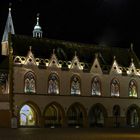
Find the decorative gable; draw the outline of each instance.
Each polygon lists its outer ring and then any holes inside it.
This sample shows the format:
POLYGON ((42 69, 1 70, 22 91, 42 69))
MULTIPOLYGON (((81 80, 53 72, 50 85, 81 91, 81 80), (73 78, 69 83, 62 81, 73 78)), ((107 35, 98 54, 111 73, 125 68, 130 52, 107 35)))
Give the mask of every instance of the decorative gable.
POLYGON ((61 68, 61 65, 59 63, 55 53, 55 50, 53 48, 53 53, 49 62, 48 67, 52 67, 61 68))
POLYGON ((133 61, 133 58, 131 58, 131 63, 128 69, 127 68, 127 73, 128 75, 132 74, 133 76, 133 74, 137 75, 138 73, 136 69, 135 65, 133 61))
POLYGON ((116 60, 116 57, 114 55, 114 59, 110 72, 110 74, 122 74, 122 68, 120 67, 119 66, 116 60))
POLYGON ((23 64, 28 65, 37 65, 36 62, 36 61, 33 54, 31 50, 33 48, 30 46, 27 56, 25 59, 25 63, 23 64))
POLYGON ((97 73, 102 74, 102 70, 98 59, 98 54, 95 54, 95 58, 92 66, 90 72, 93 73, 97 73))
POLYGON ((81 64, 77 55, 75 51, 75 56, 74 56, 70 65, 69 66, 70 69, 79 70, 83 70, 83 65, 81 64))

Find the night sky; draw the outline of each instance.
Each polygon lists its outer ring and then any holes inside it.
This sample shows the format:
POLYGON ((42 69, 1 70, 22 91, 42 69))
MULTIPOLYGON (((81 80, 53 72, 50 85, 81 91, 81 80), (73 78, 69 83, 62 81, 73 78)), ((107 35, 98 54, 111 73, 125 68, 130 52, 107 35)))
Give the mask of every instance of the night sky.
POLYGON ((88 43, 101 44, 106 46, 107 45, 115 47, 125 47, 130 48, 130 43, 134 43, 134 50, 140 58, 140 53, 138 53, 138 48, 140 45, 140 7, 139 0, 79 0, 81 1, 73 0, 44 0, 46 1, 40 0, 33 1, 27 0, 0 0, 0 39, 1 39, 7 17, 8 12, 8 8, 9 2, 12 2, 12 15, 16 34, 20 34, 32 36, 33 28, 36 22, 36 17, 37 13, 40 13, 40 24, 43 30, 43 37, 58 39, 66 40, 70 41, 88 43))

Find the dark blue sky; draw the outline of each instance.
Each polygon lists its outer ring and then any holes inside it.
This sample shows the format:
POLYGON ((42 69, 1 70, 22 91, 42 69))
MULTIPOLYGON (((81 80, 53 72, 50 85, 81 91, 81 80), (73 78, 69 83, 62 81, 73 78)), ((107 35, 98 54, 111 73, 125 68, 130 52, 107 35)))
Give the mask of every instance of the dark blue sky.
POLYGON ((16 34, 23 34, 32 36, 32 31, 34 26, 36 22, 36 15, 39 11, 40 15, 40 24, 43 30, 43 36, 45 37, 59 39, 74 41, 78 42, 91 43, 101 44, 113 46, 124 47, 130 47, 130 43, 133 42, 134 44, 134 50, 138 51, 137 50, 140 43, 140 9, 139 0, 82 0, 78 1, 74 0, 48 0, 44 1, 40 0, 33 1, 21 0, 0 0, 0 37, 2 35, 8 12, 8 3, 12 1, 12 15, 16 34))

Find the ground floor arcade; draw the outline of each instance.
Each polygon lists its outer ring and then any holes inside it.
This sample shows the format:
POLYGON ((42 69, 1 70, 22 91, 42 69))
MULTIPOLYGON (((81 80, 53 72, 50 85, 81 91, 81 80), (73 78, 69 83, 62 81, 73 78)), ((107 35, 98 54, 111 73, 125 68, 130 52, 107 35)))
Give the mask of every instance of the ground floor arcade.
POLYGON ((81 103, 77 102, 74 103, 69 106, 68 109, 64 108, 63 106, 56 102, 51 103, 46 106, 43 112, 41 112, 37 104, 29 101, 22 104, 18 111, 17 117, 16 115, 15 117, 17 118, 18 126, 21 127, 139 127, 140 119, 140 108, 136 105, 134 104, 129 106, 126 111, 126 116, 124 117, 123 118, 120 114, 120 108, 121 108, 118 104, 113 107, 112 113, 112 117, 109 117, 108 114, 107 110, 104 106, 104 105, 100 103, 94 104, 91 107, 88 112, 86 109, 81 103))

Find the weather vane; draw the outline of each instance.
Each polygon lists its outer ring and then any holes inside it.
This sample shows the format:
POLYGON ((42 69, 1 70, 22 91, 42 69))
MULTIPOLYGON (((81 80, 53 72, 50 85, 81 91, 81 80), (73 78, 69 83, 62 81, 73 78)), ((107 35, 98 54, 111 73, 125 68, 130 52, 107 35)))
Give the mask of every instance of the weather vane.
POLYGON ((37 17, 41 16, 40 15, 40 13, 37 13, 37 17))
POLYGON ((11 11, 11 9, 12 3, 10 1, 9 6, 9 11, 11 11))

